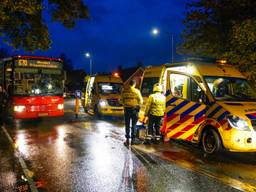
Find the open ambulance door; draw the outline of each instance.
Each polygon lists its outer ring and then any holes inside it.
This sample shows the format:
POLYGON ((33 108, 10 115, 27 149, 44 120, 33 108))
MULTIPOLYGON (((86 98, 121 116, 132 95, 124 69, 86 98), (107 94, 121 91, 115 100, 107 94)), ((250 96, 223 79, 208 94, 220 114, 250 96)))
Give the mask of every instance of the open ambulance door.
POLYGON ((166 108, 165 113, 166 115, 164 125, 161 130, 164 137, 183 140, 190 141, 194 140, 195 133, 198 127, 203 123, 205 119, 206 109, 206 103, 209 101, 205 93, 206 92, 200 77, 194 76, 189 75, 185 73, 176 71, 168 70, 166 77, 166 108))
POLYGON ((93 94, 92 91, 94 83, 95 78, 96 77, 92 76, 87 79, 87 83, 85 95, 85 108, 87 112, 90 110, 91 103, 93 98, 93 94))

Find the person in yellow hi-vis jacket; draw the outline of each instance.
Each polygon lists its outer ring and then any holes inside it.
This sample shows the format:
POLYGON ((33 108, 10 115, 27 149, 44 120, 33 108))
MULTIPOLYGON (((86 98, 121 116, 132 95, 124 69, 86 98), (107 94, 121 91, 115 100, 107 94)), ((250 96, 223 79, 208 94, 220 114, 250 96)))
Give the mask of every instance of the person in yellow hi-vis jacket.
POLYGON ((129 87, 124 89, 124 90, 122 93, 122 101, 124 108, 125 123, 125 127, 126 135, 125 133, 126 140, 125 145, 129 145, 129 138, 131 138, 131 143, 132 145, 135 144, 136 128, 136 124, 138 120, 138 113, 140 109, 140 105, 143 103, 143 99, 139 90, 135 88, 136 84, 136 80, 132 80, 129 87), (131 131, 131 137, 130 134, 130 122, 132 122, 131 131))
POLYGON ((150 144, 152 140, 159 142, 160 140, 160 128, 163 116, 164 116, 165 108, 165 97, 163 93, 162 92, 162 88, 160 84, 158 83, 156 83, 153 88, 153 93, 149 96, 145 112, 145 117, 147 118, 148 116, 148 128, 146 138, 146 143, 149 144, 150 144))

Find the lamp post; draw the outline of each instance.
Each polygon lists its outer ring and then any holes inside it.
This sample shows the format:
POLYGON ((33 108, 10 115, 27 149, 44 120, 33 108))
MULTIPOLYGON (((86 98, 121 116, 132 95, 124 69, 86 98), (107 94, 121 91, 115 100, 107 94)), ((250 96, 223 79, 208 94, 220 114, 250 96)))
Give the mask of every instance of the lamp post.
POLYGON ((90 75, 92 75, 92 58, 90 53, 88 52, 86 52, 85 55, 85 57, 89 59, 90 71, 90 75))
MULTIPOLYGON (((173 63, 174 59, 174 38, 172 33, 167 33, 168 36, 170 36, 171 46, 171 63, 173 63)), ((155 36, 159 35, 160 32, 159 29, 155 28, 152 29, 152 34, 155 36)))

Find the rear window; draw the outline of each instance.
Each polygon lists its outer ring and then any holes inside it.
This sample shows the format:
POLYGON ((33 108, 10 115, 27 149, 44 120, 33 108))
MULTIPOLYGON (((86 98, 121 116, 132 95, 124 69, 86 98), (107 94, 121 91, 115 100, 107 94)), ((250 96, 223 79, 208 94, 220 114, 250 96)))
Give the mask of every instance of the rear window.
POLYGON ((151 77, 149 78, 144 78, 142 83, 141 90, 142 96, 146 97, 150 95, 152 92, 153 94, 153 88, 154 84, 158 83, 159 82, 159 78, 157 77, 151 77))

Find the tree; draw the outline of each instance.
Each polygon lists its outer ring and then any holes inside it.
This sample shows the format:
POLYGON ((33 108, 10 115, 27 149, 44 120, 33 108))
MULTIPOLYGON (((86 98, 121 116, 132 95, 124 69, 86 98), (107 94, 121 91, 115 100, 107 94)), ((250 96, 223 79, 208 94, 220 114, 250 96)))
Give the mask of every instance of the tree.
POLYGON ((74 81, 73 83, 73 67, 72 60, 68 58, 66 54, 65 53, 61 53, 60 56, 61 60, 62 58, 63 64, 63 69, 66 73, 66 77, 65 86, 66 86, 69 91, 73 85, 76 82, 74 81))
POLYGON ((73 69, 73 64, 71 59, 69 59, 65 53, 61 53, 60 56, 61 60, 62 58, 63 64, 63 69, 68 72, 71 72, 73 69))
POLYGON ((80 90, 85 89, 84 82, 85 78, 87 74, 86 73, 83 69, 79 69, 71 71, 68 77, 69 79, 67 80, 70 80, 66 82, 66 86, 68 90, 74 92, 76 90, 80 90))
POLYGON ((136 67, 139 67, 137 68, 142 67, 143 67, 143 62, 142 61, 138 61, 136 65, 136 67))
POLYGON ((62 23, 65 27, 70 29, 74 27, 78 19, 84 19, 88 18, 88 10, 82 0, 50 0, 46 1, 42 0, 18 0, 20 1, 12 0, 1 0, 0 9, 0 36, 2 36, 4 41, 5 42, 17 49, 22 48, 27 51, 42 50, 46 50, 50 48, 51 43, 50 36, 48 31, 47 22, 44 22, 46 18, 50 17, 52 22, 58 22, 62 23))
POLYGON ((243 71, 251 71, 256 63, 256 8, 256 0, 194 0, 187 5, 186 19, 184 20, 185 28, 183 32, 184 43, 182 45, 180 52, 193 55, 220 58, 224 58, 235 64, 237 66, 243 71))
POLYGON ((10 56, 8 49, 4 48, 0 48, 0 59, 10 56))

